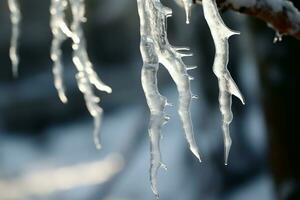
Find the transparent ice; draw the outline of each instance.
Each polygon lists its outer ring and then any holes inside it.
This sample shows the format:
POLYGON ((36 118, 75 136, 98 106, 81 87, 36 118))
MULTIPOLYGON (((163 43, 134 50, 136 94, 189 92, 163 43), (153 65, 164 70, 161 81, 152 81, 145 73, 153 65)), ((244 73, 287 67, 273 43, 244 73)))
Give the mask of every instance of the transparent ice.
POLYGON ((18 48, 18 41, 20 33, 20 27, 21 15, 20 8, 18 0, 8 0, 8 4, 10 12, 10 16, 12 27, 12 35, 11 40, 10 49, 9 53, 11 62, 12 64, 12 68, 13 76, 16 77, 18 76, 18 67, 19 63, 18 48))
POLYGON ((222 126, 224 140, 225 158, 225 165, 229 164, 228 163, 228 158, 231 145, 232 141, 230 135, 229 126, 233 118, 233 115, 231 109, 232 99, 232 95, 238 97, 244 105, 244 99, 236 84, 232 78, 227 68, 228 63, 229 59, 229 45, 228 40, 230 36, 240 33, 231 30, 225 25, 219 13, 215 0, 202 0, 203 9, 205 18, 208 24, 214 41, 215 47, 215 57, 213 67, 213 73, 217 76, 218 80, 219 90, 219 104, 222 116, 223 125, 222 126))
POLYGON ((84 0, 52 0, 50 9, 51 17, 51 21, 50 21, 53 37, 51 52, 51 57, 54 63, 53 66, 53 70, 55 86, 57 88, 59 96, 62 102, 67 102, 64 85, 62 80, 63 72, 63 68, 61 58, 62 51, 61 50, 61 43, 68 38, 71 38, 72 42, 73 56, 72 60, 77 70, 76 78, 79 89, 83 93, 87 108, 89 112, 94 118, 94 129, 93 133, 94 137, 94 141, 98 149, 101 148, 99 137, 100 126, 103 110, 98 104, 101 99, 95 95, 93 90, 95 86, 98 90, 110 93, 112 92, 111 88, 102 82, 94 70, 93 66, 88 56, 86 48, 86 43, 82 27, 82 23, 86 21, 85 14, 85 7, 84 0), (72 20, 70 28, 69 28, 64 15, 65 10, 69 3, 70 4, 72 16, 72 20))
MULTIPOLYGON (((200 160, 199 152, 194 137, 193 128, 190 113, 190 104, 193 97, 190 88, 190 82, 193 78, 187 74, 187 70, 195 68, 196 67, 186 66, 182 60, 182 57, 189 56, 193 54, 186 52, 190 49, 186 47, 174 47, 169 44, 167 36, 167 17, 172 17, 172 10, 162 5, 160 0, 137 0, 140 20, 140 31, 141 37, 140 48, 143 60, 142 75, 141 73, 142 84, 151 115, 148 129, 150 138, 150 180, 153 193, 158 197, 157 184, 156 180, 158 169, 165 166, 162 161, 160 150, 161 128, 169 120, 169 116, 165 114, 165 107, 169 105, 166 98, 159 93, 157 83, 157 75, 159 64, 162 64, 167 70, 176 84, 179 97, 178 106, 178 111, 189 147, 193 154, 200 160)), ((188 17, 186 21, 190 21, 188 17)))
POLYGON ((183 4, 186 14, 186 23, 189 24, 190 22, 191 15, 191 11, 193 3, 193 0, 180 0, 184 3, 183 4))
POLYGON ((50 11, 51 16, 50 21, 50 25, 53 37, 52 41, 51 50, 51 58, 53 62, 53 66, 54 84, 56 89, 57 89, 60 100, 64 103, 67 103, 67 98, 65 93, 65 89, 63 81, 63 74, 62 53, 61 46, 64 41, 69 37, 72 37, 72 34, 67 25, 67 23, 65 17, 65 10, 68 4, 67 0, 51 0, 50 11))

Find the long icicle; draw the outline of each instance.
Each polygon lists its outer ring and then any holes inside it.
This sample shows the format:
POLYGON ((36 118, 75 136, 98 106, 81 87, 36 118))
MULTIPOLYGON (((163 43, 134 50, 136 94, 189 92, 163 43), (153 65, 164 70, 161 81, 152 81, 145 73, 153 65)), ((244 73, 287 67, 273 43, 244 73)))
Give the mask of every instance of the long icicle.
POLYGON ((232 78, 227 68, 228 63, 229 59, 229 45, 228 40, 230 36, 235 35, 240 33, 231 30, 225 25, 218 11, 217 5, 215 0, 202 0, 203 9, 205 18, 209 26, 214 41, 215 47, 215 57, 213 66, 213 70, 218 79, 219 91, 219 102, 220 110, 222 114, 222 119, 223 123, 222 127, 224 140, 224 144, 225 154, 224 152, 225 165, 229 164, 228 163, 228 159, 229 153, 231 146, 232 141, 230 135, 229 126, 233 118, 233 115, 231 109, 232 99, 232 95, 233 95, 240 99, 244 105, 244 99, 236 84, 232 78))
POLYGON ((85 7, 84 0, 69 0, 73 17, 73 20, 71 26, 73 45, 72 44, 73 52, 73 61, 78 71, 76 75, 78 86, 80 90, 84 95, 84 96, 88 110, 94 119, 94 133, 93 131, 95 145, 99 150, 101 147, 99 136, 100 126, 102 115, 103 110, 97 103, 101 100, 93 93, 93 85, 99 90, 104 92, 111 93, 112 89, 108 86, 102 82, 94 70, 91 62, 88 56, 86 48, 86 44, 81 23, 86 21, 85 14, 85 7))
POLYGON ((21 15, 20 8, 19 4, 17 0, 8 0, 8 4, 10 12, 11 13, 10 16, 12 27, 12 35, 11 40, 10 49, 9 53, 11 62, 12 64, 12 68, 13 76, 16 77, 18 76, 19 54, 18 56, 18 41, 20 33, 20 27, 21 15))
POLYGON ((192 78, 187 74, 187 70, 192 68, 185 65, 182 60, 182 57, 193 55, 189 53, 187 54, 181 53, 181 51, 189 50, 186 48, 177 48, 170 45, 167 38, 166 21, 167 17, 172 16, 172 10, 162 5, 160 0, 137 0, 140 20, 140 29, 141 39, 140 48, 143 60, 142 77, 142 84, 150 111, 151 115, 150 118, 149 129, 151 158, 150 163, 150 180, 153 193, 158 197, 157 184, 156 180, 158 169, 165 166, 162 163, 160 149, 161 128, 169 119, 164 110, 166 105, 168 105, 166 98, 159 93, 157 85, 157 73, 160 63, 168 70, 177 87, 179 98, 178 112, 181 120, 185 135, 192 153, 201 161, 200 158, 198 148, 195 141, 190 113, 190 104, 193 97, 190 88, 190 81, 192 78))

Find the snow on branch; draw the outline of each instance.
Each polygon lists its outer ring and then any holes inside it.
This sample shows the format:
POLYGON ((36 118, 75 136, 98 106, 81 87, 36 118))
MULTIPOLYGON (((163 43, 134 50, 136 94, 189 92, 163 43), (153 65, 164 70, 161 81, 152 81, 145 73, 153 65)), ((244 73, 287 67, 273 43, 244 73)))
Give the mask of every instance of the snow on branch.
MULTIPOLYGON (((247 15, 254 16, 264 21, 281 35, 289 35, 294 37, 300 40, 300 11, 295 7, 291 1, 285 0, 217 0, 218 7, 226 10, 227 9, 233 10, 247 15)), ((194 0, 194 3, 198 3, 201 4, 203 0, 194 0)))

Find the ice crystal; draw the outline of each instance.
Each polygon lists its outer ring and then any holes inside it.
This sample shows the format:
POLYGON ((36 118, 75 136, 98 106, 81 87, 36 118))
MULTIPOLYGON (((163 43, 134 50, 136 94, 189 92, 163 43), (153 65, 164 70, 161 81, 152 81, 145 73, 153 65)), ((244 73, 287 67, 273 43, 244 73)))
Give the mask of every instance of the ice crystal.
POLYGON ((165 108, 168 104, 167 99, 159 93, 157 85, 157 74, 160 62, 165 67, 170 74, 176 85, 179 96, 178 111, 189 147, 193 154, 200 160, 198 148, 195 141, 194 136, 190 113, 190 104, 193 97, 190 88, 190 82, 193 78, 186 71, 195 67, 186 66, 182 60, 182 57, 193 55, 190 53, 184 53, 181 51, 188 51, 188 48, 178 48, 170 45, 167 38, 166 21, 167 17, 172 16, 172 10, 162 5, 160 0, 137 0, 140 19, 140 31, 141 37, 140 48, 143 60, 142 75, 141 73, 142 84, 150 111, 150 120, 148 129, 150 138, 150 151, 151 156, 150 161, 150 180, 153 193, 158 197, 156 178, 159 167, 164 167, 161 157, 160 148, 161 128, 168 121, 169 117, 165 113, 165 108))
POLYGON ((229 126, 232 120, 233 116, 231 109, 232 99, 232 95, 238 97, 244 105, 244 99, 236 84, 232 78, 227 68, 228 63, 229 59, 229 45, 228 40, 230 36, 240 33, 231 30, 225 25, 219 13, 215 0, 202 0, 203 9, 205 18, 209 26, 214 41, 215 47, 215 57, 213 66, 213 70, 218 79, 219 91, 219 103, 222 116, 223 125, 222 126, 224 140, 225 160, 225 166, 228 162, 228 157, 232 141, 231 140, 229 129, 229 126))
POLYGON ((51 57, 54 62, 53 69, 55 83, 55 87, 57 88, 59 96, 62 102, 67 102, 65 91, 62 79, 63 70, 61 58, 61 44, 65 39, 70 38, 72 39, 73 58, 72 59, 77 71, 76 77, 78 86, 81 92, 83 93, 87 108, 89 112, 94 118, 94 129, 93 134, 95 143, 97 148, 101 148, 100 142, 98 137, 103 110, 97 103, 101 100, 94 93, 93 89, 94 85, 98 90, 110 93, 112 92, 111 88, 102 82, 94 70, 91 62, 88 56, 86 48, 86 43, 82 27, 82 23, 86 21, 85 14, 85 7, 84 0, 52 0, 50 12, 51 12, 51 27, 53 35, 51 57), (69 2, 70 3, 72 18, 71 28, 69 28, 65 19, 64 12, 69 2))
POLYGON ((18 67, 19 63, 18 48, 18 40, 20 33, 20 28, 21 14, 19 5, 18 0, 8 0, 8 4, 10 12, 11 13, 10 16, 12 27, 12 33, 10 49, 9 53, 11 62, 12 64, 12 68, 13 76, 16 77, 18 76, 18 67))

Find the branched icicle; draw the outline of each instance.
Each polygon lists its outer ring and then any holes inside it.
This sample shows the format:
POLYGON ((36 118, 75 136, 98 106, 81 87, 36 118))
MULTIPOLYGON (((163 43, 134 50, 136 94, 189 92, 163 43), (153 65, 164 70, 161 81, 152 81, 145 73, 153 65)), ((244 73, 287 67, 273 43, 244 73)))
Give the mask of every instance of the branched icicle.
POLYGON ((18 76, 18 67, 19 63, 18 48, 18 40, 20 33, 20 27, 21 16, 20 9, 19 5, 18 0, 8 0, 8 4, 9 8, 11 14, 10 15, 12 26, 12 34, 10 48, 10 53, 9 51, 10 59, 12 64, 12 68, 13 76, 16 77, 18 76))
POLYGON ((101 107, 99 107, 98 103, 100 99, 94 94, 93 89, 93 84, 99 91, 104 91, 108 93, 112 92, 111 88, 102 82, 94 70, 91 62, 89 59, 86 48, 86 42, 84 37, 81 23, 86 21, 85 14, 85 9, 84 0, 70 0, 71 8, 73 17, 73 21, 71 25, 71 30, 73 34, 72 38, 73 42, 72 49, 73 47, 73 61, 78 71, 76 75, 78 86, 80 90, 84 95, 87 107, 90 113, 94 118, 94 140, 97 148, 101 148, 100 143, 98 136, 99 131, 100 127, 102 112, 103 112, 101 107))
POLYGON ((112 92, 111 88, 102 82, 94 70, 91 62, 88 56, 86 48, 86 43, 83 32, 82 23, 86 21, 84 0, 69 0, 71 7, 73 20, 70 29, 69 29, 65 20, 64 12, 66 7, 67 7, 68 1, 64 0, 52 0, 51 11, 51 25, 53 36, 51 55, 51 57, 54 62, 53 70, 55 82, 55 86, 58 91, 60 99, 65 103, 67 100, 62 79, 62 74, 63 70, 61 58, 61 44, 67 37, 71 38, 73 42, 72 46, 73 52, 73 61, 78 71, 76 75, 77 83, 80 90, 84 95, 85 100, 89 113, 94 117, 94 140, 97 148, 101 148, 100 142, 98 137, 103 109, 97 103, 101 100, 94 94, 93 87, 94 85, 98 90, 110 93, 112 92))
POLYGON ((165 113, 165 108, 168 104, 166 98, 159 93, 157 85, 157 73, 160 63, 167 69, 175 83, 179 94, 178 110, 187 141, 192 152, 200 161, 199 151, 195 141, 194 136, 190 113, 190 104, 193 97, 190 88, 190 82, 193 78, 187 74, 187 70, 195 68, 186 66, 182 61, 182 57, 186 56, 190 56, 193 54, 181 52, 189 50, 188 48, 177 48, 170 45, 167 38, 166 19, 172 15, 172 10, 162 5, 159 0, 137 0, 140 19, 140 27, 141 39, 140 48, 143 60, 142 77, 142 84, 150 111, 151 115, 150 117, 149 130, 151 157, 150 176, 151 186, 154 194, 158 197, 156 178, 159 167, 164 167, 161 158, 160 149, 161 127, 167 122, 169 118, 165 113))
POLYGON ((193 3, 193 0, 175 0, 175 2, 185 9, 186 17, 186 24, 189 24, 190 22, 191 15, 191 11, 193 3))
POLYGON ((53 69, 52 69, 54 77, 54 84, 56 89, 57 89, 60 100, 64 103, 67 103, 67 98, 65 92, 65 88, 63 82, 63 75, 62 54, 61 45, 68 37, 72 37, 72 34, 67 25, 67 23, 65 19, 65 10, 68 4, 67 0, 52 0, 51 2, 50 11, 51 17, 50 21, 50 25, 52 32, 53 36, 51 48, 51 58, 53 62, 53 69))
POLYGON ((225 158, 225 166, 228 162, 228 157, 231 145, 231 139, 229 130, 229 126, 232 120, 233 116, 231 109, 232 95, 234 95, 239 98, 244 105, 244 99, 236 84, 232 78, 227 68, 228 63, 229 59, 229 46, 228 41, 229 37, 238 33, 229 29, 224 23, 219 13, 215 0, 202 0, 204 15, 207 22, 211 31, 212 36, 214 40, 216 50, 214 63, 213 66, 213 70, 218 79, 219 89, 219 100, 220 108, 222 115, 223 124, 222 127, 224 136, 225 158))

